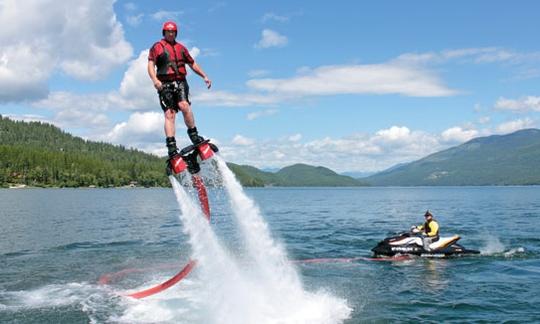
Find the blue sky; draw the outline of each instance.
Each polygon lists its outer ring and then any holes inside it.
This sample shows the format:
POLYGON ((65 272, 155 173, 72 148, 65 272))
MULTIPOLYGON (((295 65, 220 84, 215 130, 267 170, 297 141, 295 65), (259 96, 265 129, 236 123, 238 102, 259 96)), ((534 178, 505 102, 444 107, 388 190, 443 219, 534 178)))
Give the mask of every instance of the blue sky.
MULTIPOLYGON (((73 134, 89 139, 131 146, 159 155, 165 155, 162 113, 146 69, 148 48, 160 38, 162 22, 171 18, 180 25, 179 41, 185 44, 214 83, 211 90, 205 90, 203 81, 192 72, 189 77, 195 119, 200 132, 218 143, 225 158, 232 162, 276 169, 296 162, 325 166, 337 171, 377 171, 462 143, 474 137, 506 133, 540 125, 540 45, 538 41, 540 2, 520 0, 519 5, 504 1, 454 1, 445 3, 430 1, 379 1, 375 2, 345 1, 327 2, 301 1, 199 1, 188 3, 173 1, 102 1, 79 0, 71 2, 1 0, 0 5, 0 114, 19 120, 37 120, 52 123, 73 134)), ((177 139, 187 145, 184 124, 177 124, 177 139)))

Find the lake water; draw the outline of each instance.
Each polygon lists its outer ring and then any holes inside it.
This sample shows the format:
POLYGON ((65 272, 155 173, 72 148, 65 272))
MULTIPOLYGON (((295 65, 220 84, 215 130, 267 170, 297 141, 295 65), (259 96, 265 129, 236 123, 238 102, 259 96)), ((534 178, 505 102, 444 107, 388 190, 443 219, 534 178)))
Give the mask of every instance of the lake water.
MULTIPOLYGON (((442 187, 438 188, 276 188, 246 189, 247 194, 256 202, 274 238, 283 244, 291 260, 322 258, 337 259, 319 263, 294 263, 306 291, 315 292, 343 300, 352 310, 344 323, 383 322, 540 322, 540 187, 442 187), (371 247, 390 234, 423 222, 422 214, 429 208, 441 226, 442 234, 460 234, 462 246, 483 251, 481 256, 436 260, 416 259, 398 262, 379 262, 361 259, 351 262, 338 262, 340 258, 371 257, 371 247)), ((205 312, 205 302, 196 294, 201 285, 197 269, 186 279, 168 290, 147 299, 136 300, 120 296, 126 292, 142 289, 170 278, 186 263, 192 252, 179 217, 180 209, 172 189, 2 189, 0 196, 0 323, 65 323, 152 322, 179 323, 204 322, 198 314, 205 312), (103 285, 97 282, 104 274, 114 274, 114 279, 103 285)), ((231 219, 228 197, 220 189, 211 189, 212 227, 224 248, 239 259, 243 253, 237 227, 231 219)))

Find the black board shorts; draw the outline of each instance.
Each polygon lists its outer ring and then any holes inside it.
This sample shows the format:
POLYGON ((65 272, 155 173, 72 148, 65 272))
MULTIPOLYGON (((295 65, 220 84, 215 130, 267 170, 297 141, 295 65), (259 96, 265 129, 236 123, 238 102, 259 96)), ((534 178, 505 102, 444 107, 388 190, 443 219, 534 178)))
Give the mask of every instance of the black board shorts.
POLYGON ((189 96, 189 86, 186 80, 180 81, 162 82, 163 87, 162 90, 158 91, 159 96, 160 104, 163 110, 172 109, 178 112, 178 103, 182 101, 187 101, 190 105, 189 96))

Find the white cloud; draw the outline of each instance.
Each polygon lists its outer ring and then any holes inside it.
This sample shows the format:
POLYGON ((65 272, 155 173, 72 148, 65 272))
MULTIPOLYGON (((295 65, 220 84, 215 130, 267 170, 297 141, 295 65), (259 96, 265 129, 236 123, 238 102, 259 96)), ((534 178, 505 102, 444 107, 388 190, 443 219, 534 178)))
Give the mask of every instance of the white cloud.
POLYGON ((526 117, 528 118, 519 119, 511 121, 506 122, 499 125, 496 127, 497 132, 505 134, 507 133, 511 133, 521 129, 531 128, 535 126, 535 121, 530 118, 526 117))
POLYGON ((536 78, 540 77, 540 68, 532 67, 525 67, 518 71, 515 76, 514 79, 519 81, 536 78))
POLYGON ((278 111, 277 109, 269 109, 260 111, 253 112, 248 114, 246 118, 249 120, 254 120, 259 118, 264 117, 275 115, 278 111))
POLYGON ((131 114, 127 121, 116 124, 110 132, 100 137, 103 140, 117 144, 121 144, 129 146, 135 146, 134 144, 141 141, 148 142, 163 140, 163 132, 164 118, 162 113, 154 112, 146 112, 142 113, 136 112, 131 114))
POLYGON ((136 4, 132 2, 129 2, 124 4, 124 8, 128 11, 133 11, 137 9, 138 8, 136 4))
POLYGON ((297 134, 284 138, 261 141, 257 141, 258 145, 238 145, 239 139, 230 145, 223 143, 220 147, 220 151, 226 160, 233 162, 252 165, 258 167, 266 167, 277 168, 297 163, 306 163, 312 165, 321 165, 339 172, 350 170, 367 171, 375 171, 387 168, 395 164, 414 160, 448 147, 448 144, 443 144, 439 136, 430 134, 420 131, 412 131, 405 127, 394 126, 371 134, 355 134, 342 138, 334 138, 326 137, 305 142, 301 142, 301 135, 297 134))
POLYGON ((467 141, 479 135, 479 131, 472 129, 464 129, 460 127, 456 126, 457 127, 452 127, 442 132, 441 137, 444 142, 457 143, 462 143, 467 141))
POLYGON ((284 22, 288 22, 290 19, 290 17, 281 15, 278 15, 272 12, 268 12, 270 13, 265 13, 261 19, 262 22, 264 23, 270 21, 275 21, 283 23, 284 22))
POLYGON ((121 82, 117 94, 110 95, 108 96, 110 101, 115 104, 117 109, 138 110, 146 110, 159 106, 157 93, 148 75, 147 69, 148 59, 148 50, 143 50, 136 59, 130 62, 121 82))
POLYGON ((131 15, 126 17, 126 21, 130 26, 134 27, 139 26, 142 21, 143 16, 144 18, 144 14, 138 14, 136 15, 131 15))
MULTIPOLYGON (((30 100, 46 96, 48 89, 47 80, 54 67, 50 60, 50 55, 46 53, 48 51, 35 52, 35 48, 39 47, 37 40, 33 45, 18 43, 20 44, 8 44, 4 43, 0 50, 0 102, 26 100, 30 100), (33 76, 31 77, 20 77, 22 76, 33 76)), ((44 49, 48 46, 44 44, 44 49)))
POLYGON ((259 48, 282 47, 286 45, 287 45, 288 41, 287 37, 282 35, 275 31, 268 29, 264 29, 262 32, 261 39, 254 47, 259 48))
POLYGON ((201 50, 197 47, 192 47, 192 48, 189 52, 191 56, 195 59, 196 58, 201 54, 201 50))
POLYGON ((387 63, 388 64, 322 66, 313 70, 309 73, 286 79, 251 79, 246 84, 253 89, 297 97, 308 96, 348 94, 400 94, 408 96, 428 97, 456 95, 457 91, 447 88, 432 72, 416 67, 409 67, 401 64, 387 63))
POLYGON ((57 126, 59 126, 52 122, 47 118, 45 116, 33 114, 24 114, 20 115, 10 114, 6 114, 1 116, 6 117, 12 120, 22 121, 27 122, 38 122, 50 124, 57 126))
POLYGON ((442 63, 451 60, 461 60, 466 62, 470 62, 478 64, 484 64, 502 62, 507 62, 515 64, 538 61, 540 58, 540 52, 521 53, 497 47, 485 47, 483 48, 467 48, 461 49, 445 50, 438 52, 416 53, 406 53, 399 56, 395 61, 402 62, 406 62, 410 64, 442 63))
POLYGON ((104 77, 113 69, 127 61, 132 56, 132 46, 125 40, 121 24, 117 21, 113 8, 114 0, 79 0, 68 2, 33 0, 24 1, 4 0, 0 13, 2 24, 0 31, 0 56, 2 63, 0 67, 0 101, 23 100, 33 99, 45 96, 48 91, 47 80, 55 70, 59 70, 74 78, 85 80, 96 80, 104 77))
POLYGON ((528 97, 524 97, 517 99, 507 99, 503 97, 499 98, 495 104, 495 108, 501 110, 508 110, 520 112, 535 111, 540 111, 540 97, 530 96, 526 96, 528 97))
POLYGON ((405 127, 392 126, 391 128, 378 131, 376 134, 381 140, 389 142, 392 141, 400 141, 409 137, 411 133, 409 129, 405 127))
POLYGON ((104 95, 98 94, 88 94, 82 95, 65 92, 52 92, 44 99, 34 102, 32 105, 37 108, 44 108, 54 111, 55 115, 52 117, 51 122, 64 129, 83 128, 104 128, 109 126, 110 121, 105 112, 111 108, 110 102, 104 95))
POLYGON ((302 135, 298 133, 299 134, 295 134, 288 137, 288 140, 292 142, 297 142, 301 140, 302 139, 302 135))
POLYGON ((54 121, 58 123, 62 128, 102 128, 108 126, 110 121, 108 117, 103 113, 96 114, 91 111, 86 111, 78 109, 77 110, 67 110, 59 111, 54 118, 54 121))
POLYGON ((483 108, 481 104, 476 103, 474 106, 473 110, 478 113, 479 113, 483 111, 483 108))
POLYGON ((491 117, 487 116, 483 116, 478 119, 478 123, 482 124, 486 124, 490 122, 491 121, 491 117))
POLYGON ((177 19, 179 16, 183 14, 183 11, 172 11, 160 10, 150 15, 153 19, 158 21, 171 20, 177 19))
POLYGON ((248 76, 251 78, 256 78, 265 76, 271 73, 270 72, 270 71, 262 69, 258 69, 256 70, 252 70, 248 72, 248 76))
MULTIPOLYGON (((324 166, 339 172, 348 171, 377 171, 385 169, 396 164, 416 160, 454 145, 460 144, 479 132, 458 127, 453 127, 439 134, 432 134, 417 130, 412 130, 404 126, 393 126, 370 134, 358 133, 340 138, 325 137, 303 142, 301 133, 267 140, 260 140, 237 134, 228 142, 218 143, 221 154, 227 161, 259 167, 266 167, 277 168, 297 163, 304 163, 324 166)), ((136 113, 131 115, 127 121, 119 123, 103 135, 91 138, 137 148, 150 153, 163 156, 167 153, 163 140, 163 114, 156 112, 136 113)), ((514 121, 514 128, 518 129, 520 125, 528 125, 531 121, 514 121)), ((178 146, 188 145, 187 139, 180 135, 178 146)), ((506 126, 501 125, 501 130, 508 131, 511 126, 509 122, 506 126)), ((488 135, 492 132, 486 132, 481 135, 488 135)))
POLYGON ((73 109, 76 110, 82 110, 96 112, 102 112, 112 107, 109 100, 107 100, 107 95, 99 94, 77 94, 69 92, 59 91, 49 93, 47 98, 34 102, 33 106, 37 108, 44 108, 52 110, 60 111, 64 110, 69 111, 73 109))
POLYGON ((252 139, 248 138, 241 135, 235 135, 232 141, 232 144, 243 146, 249 146, 254 144, 256 142, 252 139))
POLYGON ((206 104, 216 106, 224 106, 235 107, 255 105, 265 105, 277 103, 280 99, 273 96, 269 96, 261 94, 249 93, 233 93, 225 91, 218 91, 212 90, 210 91, 206 91, 195 93, 191 96, 193 101, 202 104, 206 104))

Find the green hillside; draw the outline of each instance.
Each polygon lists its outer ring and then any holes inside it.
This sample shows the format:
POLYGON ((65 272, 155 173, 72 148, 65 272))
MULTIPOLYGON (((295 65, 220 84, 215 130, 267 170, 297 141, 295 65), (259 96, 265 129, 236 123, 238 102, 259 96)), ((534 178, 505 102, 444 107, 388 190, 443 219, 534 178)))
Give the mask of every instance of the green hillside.
POLYGON ((540 184, 540 129, 528 129, 519 131, 506 135, 496 135, 473 139, 461 145, 436 153, 414 162, 364 178, 363 180, 373 185, 390 186, 442 186, 454 185, 458 186, 465 185, 525 185, 540 184))
POLYGON ((243 186, 256 187, 262 187, 269 184, 270 180, 273 176, 273 174, 262 171, 254 167, 245 165, 239 165, 232 163, 227 163, 228 166, 242 184, 243 186))
POLYGON ((329 169, 322 167, 316 167, 304 164, 297 164, 283 168, 276 173, 266 172, 250 166, 241 166, 229 163, 229 166, 242 182, 255 186, 333 186, 362 186, 366 184, 351 177, 340 175, 329 169))
POLYGON ((168 180, 164 175, 165 159, 121 146, 89 141, 71 135, 50 124, 35 122, 30 123, 11 120, 0 116, 0 186, 7 186, 11 184, 24 184, 34 186, 76 187, 83 186, 97 186, 101 187, 116 186, 123 186, 135 183, 141 186, 169 186, 168 180))
POLYGON ((277 181, 281 186, 361 186, 366 184, 349 176, 340 175, 329 169, 321 166, 317 167, 304 164, 297 164, 283 168, 276 173, 277 181))

